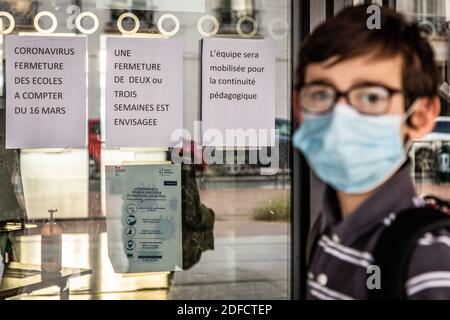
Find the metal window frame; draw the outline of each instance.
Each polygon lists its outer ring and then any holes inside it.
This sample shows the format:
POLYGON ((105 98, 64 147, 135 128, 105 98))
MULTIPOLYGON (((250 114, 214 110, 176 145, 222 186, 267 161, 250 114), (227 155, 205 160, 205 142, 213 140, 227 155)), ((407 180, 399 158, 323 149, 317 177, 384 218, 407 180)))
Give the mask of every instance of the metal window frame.
MULTIPOLYGON (((304 299, 306 296, 305 287, 306 289, 306 242, 309 229, 309 222, 310 202, 309 198, 310 190, 310 170, 305 160, 299 152, 290 145, 290 160, 292 165, 291 174, 292 187, 291 188, 291 299, 295 300, 304 299)), ((310 29, 310 0, 291 0, 292 15, 291 50, 292 59, 291 68, 291 72, 293 80, 291 84, 291 94, 295 94, 294 90, 295 72, 298 65, 298 54, 302 41, 309 35, 310 29)), ((293 116, 291 116, 292 133, 296 128, 293 116)))
POLYGON ((384 6, 388 6, 394 9, 398 8, 397 7, 397 1, 395 0, 384 0, 382 1, 383 5, 384 6))

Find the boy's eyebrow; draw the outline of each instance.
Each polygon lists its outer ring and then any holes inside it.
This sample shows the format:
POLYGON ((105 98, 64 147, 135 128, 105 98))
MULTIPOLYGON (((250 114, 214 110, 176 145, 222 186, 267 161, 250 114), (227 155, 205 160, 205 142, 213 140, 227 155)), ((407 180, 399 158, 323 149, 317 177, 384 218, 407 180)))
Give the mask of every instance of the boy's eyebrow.
POLYGON ((382 82, 370 81, 362 81, 358 82, 354 82, 356 83, 352 85, 351 88, 363 87, 370 86, 379 86, 394 90, 402 90, 402 88, 398 88, 395 86, 390 85, 382 82))
POLYGON ((388 87, 394 87, 390 84, 386 83, 382 80, 376 80, 364 78, 359 78, 361 79, 356 79, 352 82, 352 86, 369 85, 380 85, 388 87))
POLYGON ((306 85, 328 85, 335 86, 333 82, 327 79, 323 78, 319 78, 309 82, 306 82, 306 85))
MULTIPOLYGON (((382 82, 384 81, 379 81, 364 79, 356 79, 350 87, 349 89, 356 87, 365 86, 381 86, 393 89, 396 89, 401 90, 401 88, 397 88, 389 84, 382 82)), ((306 85, 327 85, 331 86, 336 87, 333 82, 325 78, 319 78, 312 81, 306 83, 306 85)))

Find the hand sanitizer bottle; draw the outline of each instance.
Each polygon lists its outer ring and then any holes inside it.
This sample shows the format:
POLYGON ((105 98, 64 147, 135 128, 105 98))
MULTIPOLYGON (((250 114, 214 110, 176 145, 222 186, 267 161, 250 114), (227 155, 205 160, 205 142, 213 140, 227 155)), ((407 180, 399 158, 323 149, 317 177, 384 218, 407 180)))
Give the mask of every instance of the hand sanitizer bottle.
POLYGON ((53 214, 58 211, 56 209, 47 210, 50 214, 50 218, 48 222, 42 227, 41 232, 41 268, 43 272, 58 272, 61 270, 62 258, 62 229, 54 220, 53 214))

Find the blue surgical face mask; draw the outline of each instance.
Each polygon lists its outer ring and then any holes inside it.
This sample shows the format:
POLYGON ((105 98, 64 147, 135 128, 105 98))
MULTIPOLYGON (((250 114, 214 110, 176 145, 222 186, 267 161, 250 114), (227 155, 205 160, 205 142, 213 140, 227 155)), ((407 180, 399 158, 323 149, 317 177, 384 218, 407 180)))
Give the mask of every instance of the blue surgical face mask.
POLYGON ((338 104, 332 113, 325 115, 312 115, 304 113, 301 128, 294 134, 293 141, 294 146, 304 154, 312 168, 320 179, 335 189, 344 192, 354 194, 360 194, 368 192, 378 187, 396 172, 407 159, 401 127, 406 118, 401 115, 393 115, 371 116, 361 114, 349 105, 338 104))

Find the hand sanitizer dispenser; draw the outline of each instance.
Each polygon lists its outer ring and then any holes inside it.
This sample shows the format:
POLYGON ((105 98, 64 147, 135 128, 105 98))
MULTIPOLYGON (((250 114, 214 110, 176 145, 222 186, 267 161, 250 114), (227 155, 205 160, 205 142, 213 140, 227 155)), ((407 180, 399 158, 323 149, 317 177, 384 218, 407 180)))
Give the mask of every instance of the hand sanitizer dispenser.
POLYGON ((50 216, 49 221, 42 227, 41 232, 41 268, 43 272, 58 272, 61 270, 62 260, 62 229, 54 220, 54 214, 58 211, 55 209, 48 210, 50 216))

